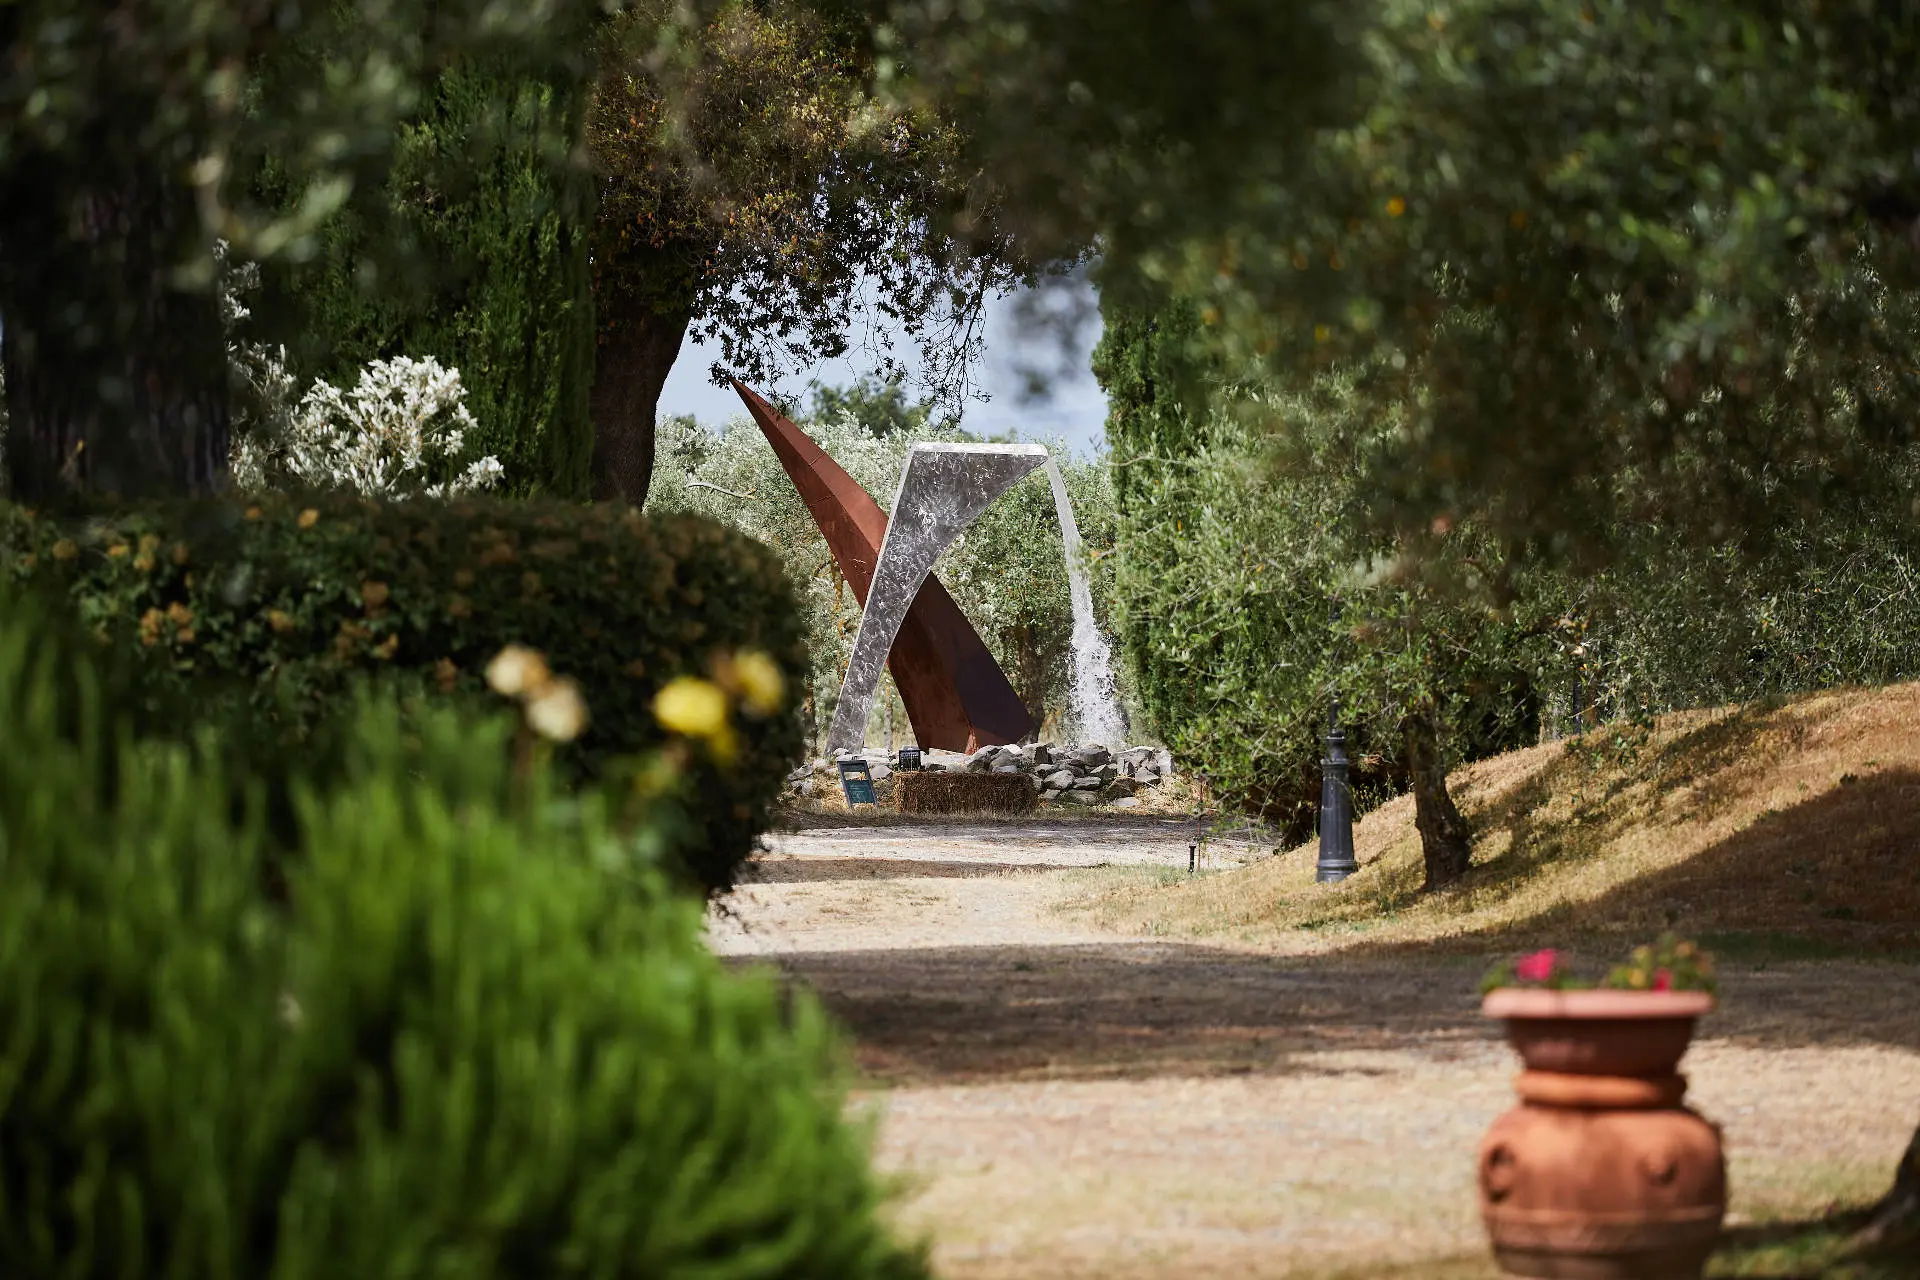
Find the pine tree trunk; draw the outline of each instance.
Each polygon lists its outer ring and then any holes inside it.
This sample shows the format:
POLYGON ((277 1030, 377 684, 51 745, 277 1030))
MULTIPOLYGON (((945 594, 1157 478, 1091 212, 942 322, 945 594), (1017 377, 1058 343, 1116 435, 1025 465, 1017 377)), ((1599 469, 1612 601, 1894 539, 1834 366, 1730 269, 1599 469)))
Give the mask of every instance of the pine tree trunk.
POLYGON ((662 310, 645 299, 597 297, 599 332, 591 400, 591 415, 594 432, 594 497, 604 500, 619 500, 635 506, 644 506, 654 465, 656 413, 660 393, 681 347, 691 316, 691 306, 662 310))
POLYGON ((5 445, 12 498, 43 505, 89 490, 129 497, 212 492, 224 480, 229 444, 229 393, 221 319, 212 289, 181 288, 175 276, 196 238, 190 197, 167 177, 130 167, 56 208, 23 191, 8 199, 4 214, 6 238, 19 253, 1 269, 0 346, 9 423, 5 445))
POLYGON ((1421 837, 1425 874, 1422 893, 1442 888, 1464 876, 1469 866, 1471 850, 1471 829, 1448 792, 1444 756, 1441 750, 1437 710, 1429 704, 1416 709, 1403 720, 1401 728, 1415 805, 1416 827, 1421 837))

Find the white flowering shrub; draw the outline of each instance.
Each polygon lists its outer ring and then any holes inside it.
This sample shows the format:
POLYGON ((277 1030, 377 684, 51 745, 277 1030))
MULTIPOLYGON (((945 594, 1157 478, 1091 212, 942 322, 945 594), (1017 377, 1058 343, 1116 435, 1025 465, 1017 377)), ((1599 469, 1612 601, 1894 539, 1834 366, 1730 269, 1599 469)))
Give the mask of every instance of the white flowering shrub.
POLYGON ((302 395, 285 362, 285 350, 239 340, 234 334, 251 313, 244 300, 260 282, 257 264, 229 260, 224 242, 215 249, 221 266, 220 297, 235 391, 231 477, 242 490, 295 489, 345 489, 373 497, 447 497, 495 488, 504 472, 495 456, 468 457, 466 434, 474 427, 458 370, 444 367, 432 358, 375 360, 363 368, 354 387, 345 391, 321 379, 302 395))
POLYGON ((231 465, 234 479, 243 488, 343 488, 366 495, 447 497, 496 487, 503 473, 496 457, 466 458, 466 435, 475 425, 465 406, 459 373, 431 359, 398 358, 369 362, 350 391, 322 380, 315 383, 280 423, 261 422, 237 438, 231 465))

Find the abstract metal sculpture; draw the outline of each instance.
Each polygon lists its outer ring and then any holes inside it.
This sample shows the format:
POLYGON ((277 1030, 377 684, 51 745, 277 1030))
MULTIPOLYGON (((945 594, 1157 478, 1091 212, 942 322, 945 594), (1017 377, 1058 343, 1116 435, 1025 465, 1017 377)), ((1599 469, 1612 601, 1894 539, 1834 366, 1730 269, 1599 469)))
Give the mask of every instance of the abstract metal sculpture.
MULTIPOLYGON (((1020 740, 1032 727, 1031 717, 992 656, 937 578, 928 574, 899 626, 887 660, 919 746, 961 751, 1020 740)), ((873 498, 804 433, 763 399, 736 380, 733 386, 769 442, 821 530, 857 601, 865 607, 889 526, 888 517, 873 498)))
POLYGON ((830 749, 860 747, 880 672, 909 609, 937 559, 996 498, 1047 460, 1045 448, 1033 444, 918 443, 910 447, 828 739, 830 749))

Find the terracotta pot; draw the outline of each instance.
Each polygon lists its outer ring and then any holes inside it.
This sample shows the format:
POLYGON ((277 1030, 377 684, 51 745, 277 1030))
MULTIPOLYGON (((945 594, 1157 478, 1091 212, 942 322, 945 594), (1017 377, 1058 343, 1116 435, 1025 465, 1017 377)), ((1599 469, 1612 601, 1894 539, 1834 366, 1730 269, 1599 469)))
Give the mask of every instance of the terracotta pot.
POLYGON ((1522 1103, 1497 1120, 1481 1144, 1479 1175, 1482 1211, 1498 1264, 1509 1275, 1561 1280, 1691 1280, 1699 1276, 1718 1238, 1726 1197, 1724 1161, 1718 1129, 1681 1104, 1686 1082, 1675 1071, 1698 1017, 1713 1006, 1705 993, 1500 989, 1486 996, 1483 1012, 1506 1021, 1509 1039, 1527 1065, 1515 1084, 1522 1103))

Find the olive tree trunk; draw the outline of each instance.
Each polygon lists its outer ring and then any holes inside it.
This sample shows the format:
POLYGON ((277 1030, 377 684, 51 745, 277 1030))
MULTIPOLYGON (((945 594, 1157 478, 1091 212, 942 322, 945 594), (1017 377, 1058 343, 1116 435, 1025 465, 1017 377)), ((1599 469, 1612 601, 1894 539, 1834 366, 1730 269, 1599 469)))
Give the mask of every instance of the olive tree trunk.
POLYGON ((1462 878, 1469 867, 1472 831, 1447 790, 1445 758, 1441 746, 1438 710, 1429 703, 1410 712, 1402 722, 1402 736, 1415 804, 1416 827, 1421 837, 1425 874, 1422 892, 1440 889, 1462 878))
POLYGON ((1869 1242, 1878 1242, 1909 1231, 1920 1231, 1920 1127, 1916 1129, 1896 1169, 1892 1187, 1875 1208, 1863 1234, 1869 1242))
POLYGON ((175 182, 136 163, 114 166, 87 188, 56 198, 57 185, 11 192, 0 203, 0 234, 15 250, 0 267, 0 349, 9 422, 5 447, 11 495, 22 502, 48 503, 88 490, 130 497, 211 492, 224 481, 229 441, 229 391, 221 317, 212 288, 183 286, 177 278, 197 239, 189 195, 175 182))
POLYGON ((655 455, 656 412, 661 391, 683 343, 691 317, 691 305, 661 307, 643 298, 596 297, 599 326, 590 407, 594 436, 594 497, 642 506, 649 490, 655 455))

